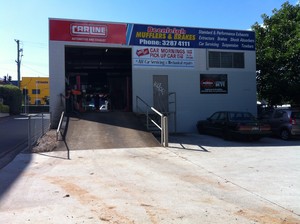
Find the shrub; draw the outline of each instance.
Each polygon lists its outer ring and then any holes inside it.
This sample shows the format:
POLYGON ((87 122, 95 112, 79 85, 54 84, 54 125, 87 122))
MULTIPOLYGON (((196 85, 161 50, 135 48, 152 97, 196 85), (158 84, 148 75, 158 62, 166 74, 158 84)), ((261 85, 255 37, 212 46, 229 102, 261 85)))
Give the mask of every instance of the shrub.
POLYGON ((0 97, 2 97, 4 102, 2 103, 9 106, 9 113, 14 115, 19 114, 20 114, 21 110, 22 98, 22 93, 19 88, 13 85, 0 85, 0 97))
POLYGON ((0 113, 9 113, 9 106, 5 105, 4 105, 0 103, 0 113))

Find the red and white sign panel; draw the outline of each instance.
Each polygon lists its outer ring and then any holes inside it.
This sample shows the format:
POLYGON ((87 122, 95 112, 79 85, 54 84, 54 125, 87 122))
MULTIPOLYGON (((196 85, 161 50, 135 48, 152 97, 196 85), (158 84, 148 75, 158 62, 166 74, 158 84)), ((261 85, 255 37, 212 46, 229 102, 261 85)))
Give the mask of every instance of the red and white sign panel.
POLYGON ((109 43, 114 44, 126 44, 126 30, 127 24, 116 24, 93 22, 83 22, 64 20, 58 20, 50 19, 49 23, 50 31, 50 40, 57 41, 64 41, 87 42, 109 43))
POLYGON ((134 46, 133 49, 134 54, 133 55, 133 66, 137 67, 146 66, 151 67, 155 67, 176 68, 194 68, 195 61, 194 56, 194 49, 178 48, 163 47, 141 46, 134 46))

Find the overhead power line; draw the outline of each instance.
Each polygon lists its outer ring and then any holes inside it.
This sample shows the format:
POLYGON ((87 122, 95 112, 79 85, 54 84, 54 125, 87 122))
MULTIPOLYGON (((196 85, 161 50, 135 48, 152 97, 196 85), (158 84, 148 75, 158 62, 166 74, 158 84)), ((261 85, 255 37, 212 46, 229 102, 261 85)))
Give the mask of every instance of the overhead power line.
POLYGON ((43 72, 37 71, 39 70, 34 69, 31 67, 24 64, 23 63, 23 67, 25 67, 34 72, 38 73, 40 75, 44 75, 48 76, 49 74, 43 72))

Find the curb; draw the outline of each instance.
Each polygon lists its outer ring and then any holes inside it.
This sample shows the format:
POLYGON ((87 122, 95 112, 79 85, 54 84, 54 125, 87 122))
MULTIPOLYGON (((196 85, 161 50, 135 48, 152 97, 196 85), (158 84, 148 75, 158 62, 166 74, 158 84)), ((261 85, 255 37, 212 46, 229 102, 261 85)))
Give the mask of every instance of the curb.
POLYGON ((9 113, 0 113, 0 117, 5 117, 9 116, 9 113))

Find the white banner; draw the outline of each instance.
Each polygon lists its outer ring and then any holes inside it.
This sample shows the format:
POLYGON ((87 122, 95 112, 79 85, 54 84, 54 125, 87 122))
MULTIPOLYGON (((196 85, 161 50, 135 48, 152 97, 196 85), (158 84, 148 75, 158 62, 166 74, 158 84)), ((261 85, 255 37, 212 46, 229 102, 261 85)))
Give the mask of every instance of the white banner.
POLYGON ((194 68, 194 49, 180 48, 158 47, 156 47, 134 46, 133 51, 133 66, 138 67, 144 66, 151 67, 156 67, 183 68, 194 68))

